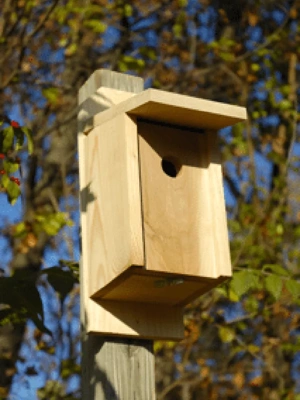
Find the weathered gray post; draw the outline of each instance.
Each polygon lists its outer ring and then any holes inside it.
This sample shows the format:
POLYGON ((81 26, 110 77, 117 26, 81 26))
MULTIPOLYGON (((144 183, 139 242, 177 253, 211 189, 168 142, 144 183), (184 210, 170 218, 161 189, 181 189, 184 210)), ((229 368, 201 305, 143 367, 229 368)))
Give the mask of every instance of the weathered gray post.
MULTIPOLYGON (((125 338, 117 338, 95 335, 86 333, 86 308, 83 282, 87 280, 82 267, 84 261, 82 258, 81 263, 81 314, 82 336, 82 400, 155 400, 154 359, 152 340, 137 340, 125 338)), ((78 138, 79 146, 83 146, 82 139, 82 129, 83 123, 96 114, 118 103, 143 90, 143 79, 106 70, 96 70, 79 91, 78 138)), ((81 191, 81 205, 89 203, 89 196, 93 196, 88 187, 81 191)), ((85 218, 84 209, 81 209, 81 218, 85 218)), ((82 236, 86 233, 82 231, 82 236)))

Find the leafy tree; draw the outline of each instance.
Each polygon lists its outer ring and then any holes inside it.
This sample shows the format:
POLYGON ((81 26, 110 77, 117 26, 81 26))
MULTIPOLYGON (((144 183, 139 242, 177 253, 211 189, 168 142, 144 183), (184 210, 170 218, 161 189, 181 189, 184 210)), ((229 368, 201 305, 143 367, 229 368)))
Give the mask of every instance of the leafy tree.
POLYGON ((231 281, 197 300, 186 309, 186 338, 180 344, 156 342, 158 399, 246 399, 297 399, 296 374, 300 349, 299 334, 299 204, 297 128, 299 119, 297 72, 298 71, 300 1, 263 1, 163 0, 157 3, 148 1, 64 0, 5 0, 0 15, 0 114, 1 118, 0 149, 1 190, 10 202, 21 209, 19 220, 1 225, 1 233, 11 257, 0 278, 0 345, 0 398, 7 398, 17 368, 31 378, 39 373, 35 366, 29 366, 20 350, 21 343, 40 356, 49 367, 43 376, 46 384, 36 392, 39 399, 71 399, 80 397, 80 391, 70 383, 79 372, 79 332, 72 332, 71 320, 77 312, 78 297, 76 254, 73 249, 78 247, 78 168, 76 156, 77 91, 94 70, 102 67, 143 76, 148 86, 204 98, 247 106, 248 122, 220 132, 220 142, 224 157, 224 183, 228 201, 228 214, 234 276, 231 281), (62 245, 66 250, 59 264, 45 266, 45 255, 52 249, 59 254, 62 245), (21 120, 13 121, 13 111, 16 107, 21 120), (29 317, 36 325, 24 325, 29 317), (53 289, 60 295, 56 304, 53 289), (53 378, 53 367, 59 379, 53 378))

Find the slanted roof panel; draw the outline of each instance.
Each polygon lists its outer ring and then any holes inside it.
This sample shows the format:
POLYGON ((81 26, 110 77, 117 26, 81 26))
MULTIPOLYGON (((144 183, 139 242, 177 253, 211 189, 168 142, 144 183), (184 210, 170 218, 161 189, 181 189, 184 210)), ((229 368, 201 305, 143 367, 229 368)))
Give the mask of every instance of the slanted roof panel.
POLYGON ((92 119, 87 122, 84 131, 86 133, 94 127, 115 116, 120 113, 127 113, 144 119, 176 125, 201 129, 203 128, 218 129, 244 121, 247 117, 246 108, 202 99, 184 95, 152 89, 148 89, 114 106, 107 110, 95 115, 92 119))

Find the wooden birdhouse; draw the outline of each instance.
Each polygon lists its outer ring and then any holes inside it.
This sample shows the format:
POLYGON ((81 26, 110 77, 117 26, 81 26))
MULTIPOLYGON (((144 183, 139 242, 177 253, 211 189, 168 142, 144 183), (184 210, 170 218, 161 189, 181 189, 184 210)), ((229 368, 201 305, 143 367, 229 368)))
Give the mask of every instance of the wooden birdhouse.
POLYGON ((96 114, 82 124, 79 147, 82 230, 82 249, 83 287, 89 332, 157 339, 181 339, 183 334, 182 311, 184 306, 231 276, 231 267, 222 178, 222 169, 217 134, 218 130, 246 119, 246 112, 244 108, 157 90, 149 89, 136 94, 103 87, 95 97, 125 99, 96 114))

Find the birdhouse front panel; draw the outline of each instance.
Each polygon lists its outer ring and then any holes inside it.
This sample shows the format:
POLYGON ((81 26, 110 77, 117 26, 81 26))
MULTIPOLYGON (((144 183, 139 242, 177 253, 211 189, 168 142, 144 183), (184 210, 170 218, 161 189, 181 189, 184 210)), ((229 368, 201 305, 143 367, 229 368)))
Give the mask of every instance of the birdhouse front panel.
POLYGON ((192 130, 152 123, 138 121, 138 127, 142 196, 142 202, 145 248, 145 265, 147 270, 166 272, 200 277, 217 278, 221 275, 230 277, 231 273, 226 221, 223 215, 218 219, 215 214, 217 206, 225 216, 224 196, 222 192, 217 193, 214 188, 218 180, 222 180, 222 175, 213 173, 211 143, 208 138, 209 132, 192 130), (216 251, 222 251, 222 261, 216 259, 216 251), (222 249, 218 244, 222 243, 222 249))

